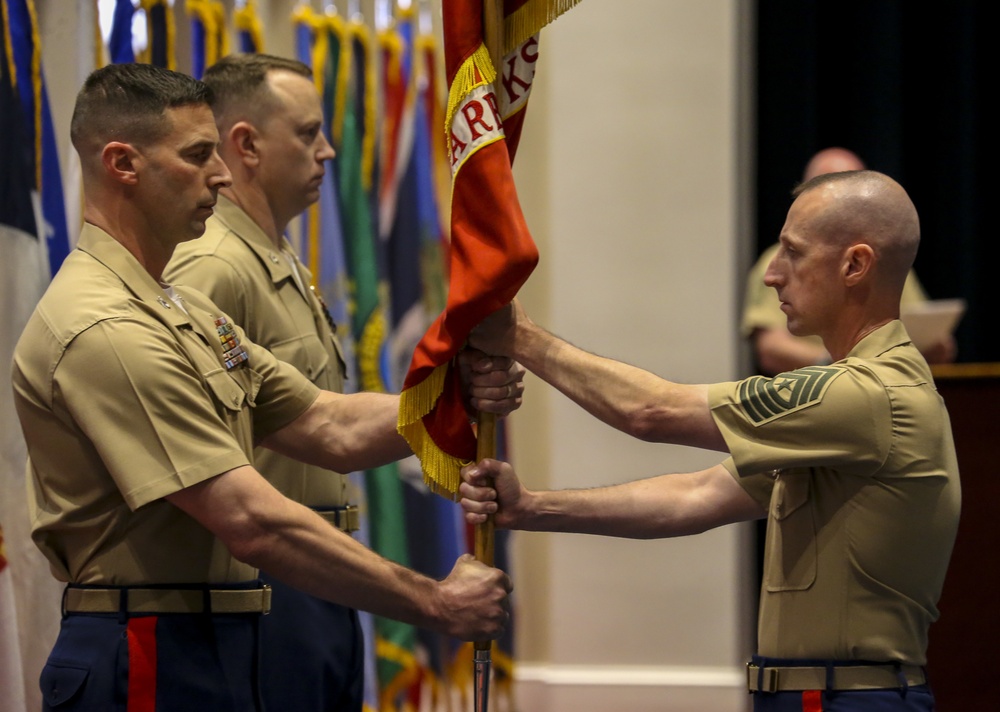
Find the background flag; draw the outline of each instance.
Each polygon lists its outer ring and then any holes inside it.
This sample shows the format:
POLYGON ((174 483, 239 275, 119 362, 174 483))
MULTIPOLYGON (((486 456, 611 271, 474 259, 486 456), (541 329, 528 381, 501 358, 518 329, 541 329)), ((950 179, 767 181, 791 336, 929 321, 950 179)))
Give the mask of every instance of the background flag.
POLYGON ((3 530, 0 524, 0 689, 4 690, 5 699, 0 707, 6 712, 22 712, 26 711, 24 680, 18 637, 17 612, 14 600, 14 587, 11 572, 7 562, 3 538, 3 530))
MULTIPOLYGON (((62 188, 47 181, 44 149, 48 149, 45 117, 48 108, 44 96, 33 4, 20 0, 0 0, 0 159, 0 362, 10 364, 17 339, 49 280, 51 265, 49 250, 57 230, 46 228, 39 188, 62 188)), ((42 702, 37 680, 58 631, 61 587, 50 573, 46 560, 31 540, 25 496, 25 467, 27 455, 9 387, 0 388, 0 525, 4 526, 0 542, 0 708, 7 712, 41 709, 42 702)))
POLYGON ((145 13, 147 29, 147 47, 139 54, 138 61, 173 70, 177 69, 175 46, 175 27, 172 3, 168 0, 140 0, 140 6, 145 13))
MULTIPOLYGON (((343 348, 349 376, 344 388, 349 392, 359 390, 350 323, 350 295, 340 213, 340 193, 337 183, 338 154, 327 168, 321 188, 320 200, 300 217, 299 253, 310 268, 337 328, 337 336, 343 348)), ((339 155, 338 117, 343 112, 342 101, 337 100, 338 90, 343 92, 346 82, 342 77, 347 66, 342 61, 345 38, 345 23, 338 15, 329 13, 322 15, 301 4, 292 14, 297 59, 312 68, 318 91, 321 95, 324 115, 324 131, 339 155)), ((358 611, 364 639, 364 712, 376 712, 379 708, 378 675, 376 665, 376 641, 374 617, 366 611, 358 611)), ((370 518, 364 474, 356 472, 349 475, 349 501, 360 507, 359 529, 353 536, 365 546, 371 547, 370 518)))
POLYGON ((129 0, 115 0, 110 35, 108 41, 108 56, 111 64, 135 62, 136 58, 133 47, 132 36, 132 27, 134 11, 133 3, 129 0))
POLYGON ((264 53, 264 44, 263 25, 257 13, 255 0, 244 0, 241 5, 238 1, 234 11, 234 23, 238 33, 239 51, 245 53, 264 53))
POLYGON ((191 40, 192 44, 191 75, 199 79, 203 76, 204 70, 215 63, 218 59, 229 54, 229 37, 226 25, 225 8, 221 0, 186 0, 186 10, 191 20, 191 40))
POLYGON ((27 139, 34 149, 33 164, 34 168, 33 189, 38 194, 41 204, 42 217, 40 233, 43 237, 48 256, 49 274, 55 274, 69 250, 69 242, 59 156, 42 65, 42 48, 38 40, 39 32, 34 0, 5 0, 4 6, 7 19, 7 34, 10 50, 8 59, 12 64, 12 77, 19 97, 27 139))

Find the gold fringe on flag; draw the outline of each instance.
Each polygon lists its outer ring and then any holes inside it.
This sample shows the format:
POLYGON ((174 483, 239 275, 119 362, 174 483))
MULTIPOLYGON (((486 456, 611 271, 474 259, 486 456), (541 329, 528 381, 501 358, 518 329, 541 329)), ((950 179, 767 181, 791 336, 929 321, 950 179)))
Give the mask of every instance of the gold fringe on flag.
POLYGON ((577 5, 581 0, 529 0, 504 20, 503 55, 507 55, 530 37, 538 32, 546 25, 552 22, 564 13, 577 5))
MULTIPOLYGON (((31 73, 34 102, 33 111, 33 119, 35 142, 34 148, 36 173, 35 178, 35 190, 42 190, 42 90, 40 36, 36 11, 33 0, 27 0, 26 5, 31 26, 32 55, 31 60, 31 73)), ((17 92, 17 70, 10 33, 10 24, 7 3, 0 3, 3 13, 5 34, 4 38, 5 50, 7 55, 12 89, 17 92)))
POLYGON ((377 102, 378 77, 375 64, 371 57, 371 32, 363 22, 351 19, 347 28, 348 42, 348 50, 353 62, 353 49, 352 42, 356 39, 362 46, 366 61, 365 62, 364 134, 362 142, 362 185, 365 191, 370 193, 373 183, 376 150, 377 102))
POLYGON ((381 306, 376 306, 364 326, 358 345, 358 367, 360 372, 361 390, 375 392, 386 392, 385 384, 381 376, 380 361, 381 350, 386 337, 386 320, 381 306))
POLYGON ((396 709, 395 700, 420 678, 420 667, 415 655, 411 652, 379 636, 376 640, 376 654, 379 659, 389 660, 402 668, 392 681, 384 686, 380 691, 380 706, 382 710, 389 710, 396 709))
POLYGON ((338 15, 326 15, 328 32, 337 38, 340 57, 338 61, 332 120, 330 130, 334 148, 339 149, 342 141, 346 99, 351 67, 352 54, 346 26, 342 18, 338 15))
MULTIPOLYGON (((323 70, 329 49, 329 40, 326 30, 326 21, 307 7, 308 12, 302 14, 296 13, 297 19, 311 28, 314 36, 311 59, 314 84, 320 96, 323 97, 324 85, 324 74, 323 70)), ((321 245, 320 230, 320 202, 314 202, 308 208, 308 263, 312 276, 313 287, 319 287, 318 279, 320 272, 321 245)))
POLYGON ((94 68, 100 68, 105 67, 108 61, 107 52, 102 33, 100 23, 100 5, 99 0, 93 0, 93 9, 92 7, 93 19, 94 53, 94 68))
POLYGON ((247 32, 252 38, 256 52, 260 53, 264 52, 264 42, 263 25, 257 13, 254 0, 247 0, 246 4, 242 7, 235 8, 234 15, 234 23, 236 28, 241 31, 247 32))
POLYGON ((225 24, 225 8, 219 0, 186 0, 185 8, 189 16, 197 16, 205 29, 205 69, 216 63, 218 59, 229 54, 229 39, 225 24))
POLYGON ((378 37, 380 46, 387 55, 387 60, 386 73, 394 79, 398 79, 402 68, 401 62, 404 46, 401 38, 395 31, 388 29, 378 33, 378 37))
POLYGON ((436 494, 453 499, 457 499, 461 468, 470 463, 449 454, 440 449, 425 429, 421 418, 430 413, 443 391, 447 371, 453 364, 441 364, 426 379, 401 393, 397 430, 406 440, 420 461, 424 475, 424 482, 436 494))
POLYGON ((166 68, 176 71, 177 66, 176 61, 175 40, 176 32, 173 8, 166 0, 140 0, 140 7, 146 15, 147 41, 146 47, 136 58, 137 62, 153 63, 154 27, 152 20, 152 9, 157 6, 162 6, 164 15, 164 28, 166 48, 166 68))
MULTIPOLYGON (((446 242, 450 241, 450 189, 451 171, 447 158, 447 141, 441 141, 441 134, 434 130, 431 136, 432 150, 432 171, 435 201, 438 209, 439 221, 446 242)), ((439 90, 443 85, 443 76, 437 39, 431 34, 422 34, 417 37, 416 45, 418 52, 424 55, 423 67, 433 94, 429 99, 431 106, 429 125, 436 128, 444 125, 444 102, 439 90), (428 60, 428 55, 434 58, 428 60)), ((443 308, 443 302, 428 309, 429 314, 439 313, 443 308)), ((442 267, 445 273, 444 278, 441 283, 443 289, 447 284, 447 273, 448 267, 446 263, 442 267)))

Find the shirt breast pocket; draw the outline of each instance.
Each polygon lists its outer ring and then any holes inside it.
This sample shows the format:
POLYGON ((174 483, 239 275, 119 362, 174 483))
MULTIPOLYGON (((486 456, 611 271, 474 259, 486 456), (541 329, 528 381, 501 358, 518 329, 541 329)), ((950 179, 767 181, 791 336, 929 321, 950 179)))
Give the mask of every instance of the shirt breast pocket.
POLYGON ((256 398, 263 381, 262 375, 246 366, 231 371, 216 370, 203 375, 211 396, 216 403, 218 412, 224 415, 237 415, 246 407, 254 407, 256 403, 256 398))
POLYGON ((771 500, 767 533, 767 553, 765 561, 765 587, 771 592, 807 590, 814 583, 816 576, 817 558, 814 513, 810 503, 811 475, 808 471, 779 474, 774 487, 771 500))
POLYGON ((255 405, 255 400, 262 383, 262 375, 245 366, 230 371, 218 370, 204 375, 210 394, 216 405, 216 411, 245 452, 251 452, 254 444, 252 410, 255 405))
POLYGON ((343 372, 339 363, 332 363, 330 352, 316 335, 310 334, 291 340, 272 345, 270 349, 275 357, 292 365, 317 386, 326 390, 342 391, 343 372))

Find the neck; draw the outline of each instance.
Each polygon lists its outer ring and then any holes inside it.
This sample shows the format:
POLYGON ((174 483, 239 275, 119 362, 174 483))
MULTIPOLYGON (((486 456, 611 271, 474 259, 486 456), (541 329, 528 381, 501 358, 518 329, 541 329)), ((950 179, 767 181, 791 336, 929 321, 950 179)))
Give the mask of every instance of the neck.
POLYGON ((84 206, 83 220, 101 229, 125 247, 157 282, 161 282, 162 274, 174 251, 175 243, 160 240, 152 226, 142 224, 141 220, 132 219, 127 210, 106 210, 89 203, 84 206))
POLYGON ((894 316, 886 316, 864 322, 862 325, 844 329, 841 334, 828 335, 823 337, 824 344, 833 361, 837 361, 846 357, 865 337, 898 317, 898 313, 894 316))
POLYGON ((277 249, 281 247, 281 237, 287 226, 288 220, 279 220, 274 214, 263 190, 258 186, 252 183, 241 183, 237 184, 234 179, 233 186, 220 189, 220 194, 242 209, 268 237, 277 249))

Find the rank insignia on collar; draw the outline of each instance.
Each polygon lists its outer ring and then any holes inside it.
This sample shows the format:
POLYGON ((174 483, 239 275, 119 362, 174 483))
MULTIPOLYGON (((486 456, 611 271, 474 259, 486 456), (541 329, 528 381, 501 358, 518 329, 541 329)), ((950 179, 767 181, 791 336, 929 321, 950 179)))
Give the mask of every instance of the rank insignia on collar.
POLYGON ((171 305, 162 297, 157 297, 157 301, 163 308, 167 309, 171 309, 171 305))
POLYGON ((248 360, 249 356, 244 347, 240 344, 238 335, 232 325, 226 317, 219 317, 214 321, 224 353, 223 354, 223 362, 227 370, 231 370, 248 360))

